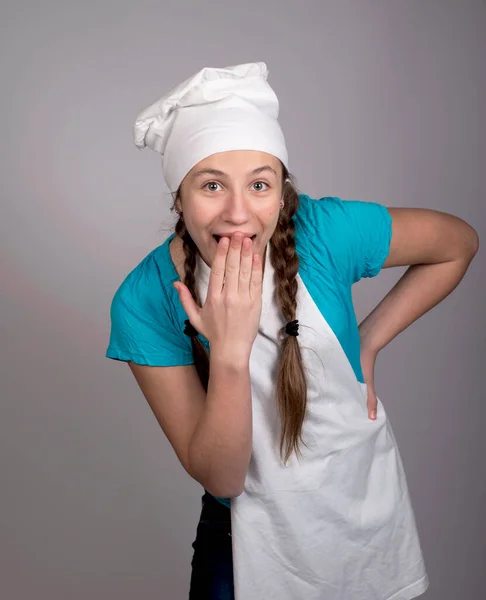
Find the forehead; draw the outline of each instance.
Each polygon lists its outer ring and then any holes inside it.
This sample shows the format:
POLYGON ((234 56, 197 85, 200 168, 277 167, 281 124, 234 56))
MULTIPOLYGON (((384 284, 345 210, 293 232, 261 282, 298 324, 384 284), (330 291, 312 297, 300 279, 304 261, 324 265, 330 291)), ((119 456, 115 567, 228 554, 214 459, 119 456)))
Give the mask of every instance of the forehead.
POLYGON ((191 169, 190 174, 195 177, 198 172, 207 169, 217 170, 225 174, 232 175, 243 175, 250 174, 256 170, 262 171, 265 166, 265 170, 268 174, 272 174, 272 168, 276 175, 281 172, 280 160, 275 156, 265 152, 250 150, 235 150, 217 153, 209 156, 200 161, 191 169))

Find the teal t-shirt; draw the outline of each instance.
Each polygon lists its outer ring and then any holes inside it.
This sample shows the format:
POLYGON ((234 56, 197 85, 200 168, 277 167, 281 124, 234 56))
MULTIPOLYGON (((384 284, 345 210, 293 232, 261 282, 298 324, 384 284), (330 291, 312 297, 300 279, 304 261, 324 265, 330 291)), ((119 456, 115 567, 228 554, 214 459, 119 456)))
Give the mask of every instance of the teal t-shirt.
MULTIPOLYGON (((299 273, 312 298, 338 339, 359 381, 364 382, 360 361, 360 339, 352 298, 352 285, 362 278, 377 276, 388 254, 392 233, 392 218, 386 207, 377 203, 328 197, 313 199, 301 193, 299 207, 294 217, 296 249, 300 263, 299 273)), ((111 332, 106 357, 118 360, 153 366, 172 366, 193 364, 191 341, 184 333, 184 322, 188 317, 172 284, 180 279, 170 257, 169 244, 176 234, 172 234, 164 243, 150 252, 126 277, 114 295, 111 305, 111 332)), ((209 351, 209 344, 205 337, 198 336, 209 351)), ((229 507, 229 499, 217 498, 229 507)))

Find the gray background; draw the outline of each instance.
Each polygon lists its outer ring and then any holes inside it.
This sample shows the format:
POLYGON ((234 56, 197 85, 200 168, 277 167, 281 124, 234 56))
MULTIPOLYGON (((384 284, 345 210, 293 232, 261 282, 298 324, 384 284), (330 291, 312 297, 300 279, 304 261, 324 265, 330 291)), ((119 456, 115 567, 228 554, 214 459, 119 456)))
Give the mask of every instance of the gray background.
MULTIPOLYGON (((151 249, 164 242, 172 222, 158 154, 138 151, 132 141, 132 123, 137 113, 171 87, 206 66, 221 66, 263 60, 281 104, 281 122, 289 147, 291 167, 302 193, 379 202, 388 206, 428 207, 458 215, 473 225, 485 243, 485 208, 486 11, 484 2, 459 0, 347 1, 194 1, 82 2, 12 2, 1 8, 1 199, 2 301, 0 475, 0 590, 2 599, 186 599, 202 488, 183 471, 126 365, 103 358, 109 336, 109 303, 122 280, 151 249)), ((484 261, 480 250, 461 284, 448 298, 391 342, 378 357, 375 385, 396 433, 408 480, 431 584, 424 596, 428 600, 478 599, 486 596, 485 561, 485 394, 484 261)), ((358 317, 361 321, 406 270, 389 269, 353 287, 358 317)))

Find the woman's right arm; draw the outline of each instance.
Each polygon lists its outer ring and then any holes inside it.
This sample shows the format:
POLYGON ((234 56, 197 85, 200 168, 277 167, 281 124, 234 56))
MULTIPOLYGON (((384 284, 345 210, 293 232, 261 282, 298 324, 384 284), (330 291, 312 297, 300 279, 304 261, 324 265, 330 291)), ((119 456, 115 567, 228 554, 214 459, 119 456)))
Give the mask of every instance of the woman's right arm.
POLYGON ((240 232, 228 238, 223 236, 219 242, 217 251, 212 261, 207 297, 202 307, 197 306, 187 287, 181 282, 174 283, 181 302, 192 324, 210 343, 208 391, 206 395, 194 365, 163 367, 145 366, 129 363, 143 393, 186 471, 212 494, 221 497, 234 497, 242 493, 251 456, 252 442, 252 408, 249 363, 252 346, 257 335, 262 305, 262 260, 253 250, 251 238, 240 232))
POLYGON ((252 440, 252 410, 249 365, 249 355, 239 356, 222 348, 212 347, 210 355, 210 369, 207 395, 200 381, 194 365, 163 367, 157 367, 128 363, 144 396, 185 470, 211 494, 221 497, 236 497, 242 492, 251 456, 252 440))

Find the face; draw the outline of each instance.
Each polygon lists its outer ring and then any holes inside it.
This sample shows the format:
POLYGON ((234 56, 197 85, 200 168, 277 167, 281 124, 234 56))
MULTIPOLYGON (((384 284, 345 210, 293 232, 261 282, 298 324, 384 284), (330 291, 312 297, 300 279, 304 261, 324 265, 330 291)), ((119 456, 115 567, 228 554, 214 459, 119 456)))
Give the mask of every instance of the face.
POLYGON ((210 156, 201 161, 191 169, 182 182, 180 199, 177 204, 179 210, 183 210, 184 220, 189 233, 196 244, 204 261, 210 266, 217 249, 217 242, 214 236, 234 233, 238 231, 253 237, 253 253, 259 253, 263 260, 266 246, 277 225, 280 209, 280 201, 282 193, 282 165, 276 157, 267 153, 250 150, 238 150, 218 153, 210 156))

